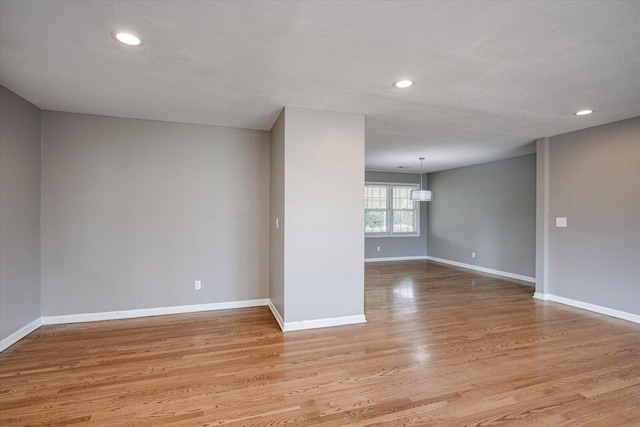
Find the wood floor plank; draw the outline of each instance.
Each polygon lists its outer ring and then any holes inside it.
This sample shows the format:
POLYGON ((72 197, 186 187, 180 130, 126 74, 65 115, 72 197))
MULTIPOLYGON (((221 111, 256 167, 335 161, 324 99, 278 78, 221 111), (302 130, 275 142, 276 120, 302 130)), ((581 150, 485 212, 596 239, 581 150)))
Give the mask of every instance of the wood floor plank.
POLYGON ((370 263, 365 266, 365 324, 282 333, 266 307, 77 324, 44 326, 0 354, 0 426, 284 426, 413 426, 511 425, 522 426, 640 426, 640 325, 533 298, 533 289, 525 283, 426 261, 370 263))

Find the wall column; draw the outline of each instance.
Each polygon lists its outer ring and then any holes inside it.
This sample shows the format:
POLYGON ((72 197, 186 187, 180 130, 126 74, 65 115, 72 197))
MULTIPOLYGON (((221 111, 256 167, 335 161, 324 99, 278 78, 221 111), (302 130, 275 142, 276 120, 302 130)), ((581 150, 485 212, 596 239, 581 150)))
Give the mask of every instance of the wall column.
POLYGON ((549 246, 549 202, 550 186, 549 177, 549 139, 547 137, 536 140, 536 207, 536 284, 534 298, 545 299, 548 292, 549 246))
POLYGON ((272 130, 271 234, 270 238, 272 243, 270 296, 274 313, 284 331, 364 322, 364 249, 363 226, 364 144, 364 116, 360 115, 286 107, 272 130))

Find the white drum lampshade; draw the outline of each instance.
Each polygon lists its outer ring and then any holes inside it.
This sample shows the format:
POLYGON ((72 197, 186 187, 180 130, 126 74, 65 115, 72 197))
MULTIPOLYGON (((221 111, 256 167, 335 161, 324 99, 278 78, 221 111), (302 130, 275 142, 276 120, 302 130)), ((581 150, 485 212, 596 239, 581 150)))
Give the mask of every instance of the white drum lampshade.
POLYGON ((422 181, 423 173, 423 163, 424 157, 420 157, 420 189, 411 191, 410 199, 413 201, 432 201, 433 196, 431 191, 423 189, 423 179, 422 181))

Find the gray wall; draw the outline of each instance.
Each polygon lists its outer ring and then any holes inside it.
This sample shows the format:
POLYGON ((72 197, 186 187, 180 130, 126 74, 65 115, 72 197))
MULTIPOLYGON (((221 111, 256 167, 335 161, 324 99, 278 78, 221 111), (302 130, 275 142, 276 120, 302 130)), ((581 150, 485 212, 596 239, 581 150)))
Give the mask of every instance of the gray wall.
POLYGON ((290 322, 364 314, 364 244, 363 240, 364 130, 364 116, 307 109, 285 107, 285 211, 286 217, 285 240, 285 299, 286 311, 285 322, 290 322))
POLYGON ((40 110, 36 107, 0 85, 0 294, 0 339, 3 339, 40 317, 40 174, 41 152, 40 110))
POLYGON ((428 203, 428 255, 434 257, 465 263, 531 277, 535 276, 536 220, 536 156, 532 154, 493 162, 429 174, 429 189, 433 191, 433 201, 428 203), (471 251, 476 251, 476 259, 471 257, 471 251))
POLYGON ((270 281, 269 296, 272 303, 284 320, 285 314, 284 270, 285 264, 284 242, 285 222, 284 209, 285 189, 284 185, 285 175, 285 114, 284 108, 270 131, 270 169, 271 173, 270 180, 270 255, 270 281), (279 228, 275 228, 276 219, 278 219, 279 228))
POLYGON ((546 292, 559 296, 640 315, 640 117, 549 138, 550 221, 549 230, 549 281, 546 292), (555 228, 555 217, 567 217, 568 228, 555 228))
POLYGON ((44 111, 43 115, 42 216, 42 315, 48 316, 268 298, 269 202, 269 136, 268 132, 44 111), (202 280, 202 290, 194 291, 194 280, 202 280))
MULTIPOLYGON (((423 256, 427 256, 427 204, 431 202, 420 202, 420 236, 416 237, 365 237, 365 258, 368 259, 390 257, 402 257, 423 256), (379 253, 376 247, 380 247, 379 253)), ((384 172, 366 171, 365 178, 367 182, 411 183, 420 183, 420 174, 415 174, 384 172)), ((426 190, 427 187, 427 175, 425 174, 423 178, 423 185, 426 190)))

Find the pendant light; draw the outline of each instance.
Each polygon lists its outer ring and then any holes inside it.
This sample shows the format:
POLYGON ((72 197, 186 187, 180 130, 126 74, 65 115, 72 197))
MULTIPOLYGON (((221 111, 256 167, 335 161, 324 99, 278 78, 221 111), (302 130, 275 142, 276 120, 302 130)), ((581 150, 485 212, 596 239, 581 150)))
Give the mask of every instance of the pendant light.
POLYGON ((432 201, 432 192, 427 190, 423 190, 423 183, 422 185, 423 177, 423 163, 424 157, 420 157, 419 159, 421 163, 420 174, 420 190, 412 190, 410 198, 414 201, 432 201))

